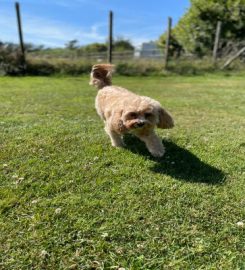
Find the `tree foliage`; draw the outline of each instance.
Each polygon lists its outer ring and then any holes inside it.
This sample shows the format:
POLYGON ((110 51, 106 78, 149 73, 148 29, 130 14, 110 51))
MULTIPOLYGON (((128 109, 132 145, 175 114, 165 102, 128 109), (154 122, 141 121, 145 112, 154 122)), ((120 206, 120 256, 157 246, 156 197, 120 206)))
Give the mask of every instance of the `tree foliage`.
MULTIPOLYGON (((245 0, 191 0, 191 6, 185 15, 179 21, 172 31, 175 38, 185 51, 198 54, 203 55, 212 50, 215 36, 217 21, 222 21, 222 26, 221 37, 227 41, 225 42, 231 41, 238 42, 245 39, 245 0)), ((160 43, 163 43, 163 35, 160 39, 160 43)))
POLYGON ((107 47, 106 44, 102 43, 93 43, 89 44, 85 46, 80 47, 79 50, 80 52, 87 53, 105 52, 107 51, 107 47))
POLYGON ((19 46, 13 43, 8 42, 6 43, 0 41, 0 74, 16 75, 23 71, 23 68, 21 60, 22 60, 21 55, 19 48, 19 46))
MULTIPOLYGON (((169 56, 171 56, 176 58, 180 56, 183 51, 183 47, 178 41, 174 35, 171 35, 171 37, 169 45, 169 56)), ((166 33, 164 33, 159 39, 158 45, 159 47, 164 49, 166 45, 166 33)))
MULTIPOLYGON (((78 48, 78 52, 79 54, 94 53, 100 53, 107 52, 108 48, 108 44, 106 43, 92 43, 87 45, 86 45, 78 48)), ((133 51, 134 49, 134 48, 130 41, 122 38, 117 38, 113 43, 113 51, 123 52, 124 51, 133 51)))
POLYGON ((134 46, 132 45, 130 41, 122 38, 119 38, 115 40, 113 46, 114 50, 117 51, 132 51, 134 50, 134 46))
POLYGON ((73 40, 67 41, 69 42, 65 44, 65 47, 70 50, 74 50, 78 48, 79 47, 78 42, 79 41, 75 39, 73 40))

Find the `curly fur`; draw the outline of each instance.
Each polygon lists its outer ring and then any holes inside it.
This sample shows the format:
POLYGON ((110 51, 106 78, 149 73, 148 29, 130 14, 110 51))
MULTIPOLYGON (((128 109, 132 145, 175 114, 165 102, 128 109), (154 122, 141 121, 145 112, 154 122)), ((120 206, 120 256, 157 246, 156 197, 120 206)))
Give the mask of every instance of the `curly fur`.
POLYGON ((124 145, 122 137, 124 134, 129 133, 133 134, 145 143, 148 150, 155 157, 160 157, 164 155, 165 150, 161 140, 154 131, 155 127, 162 128, 162 129, 173 128, 174 124, 173 118, 171 116, 161 105, 158 101, 145 96, 140 96, 121 87, 112 85, 111 80, 112 73, 114 69, 114 66, 109 64, 100 64, 92 66, 90 85, 94 85, 98 89, 98 93, 96 97, 95 105, 98 115, 104 120, 106 133, 109 135, 112 145, 116 147, 123 147, 124 145))

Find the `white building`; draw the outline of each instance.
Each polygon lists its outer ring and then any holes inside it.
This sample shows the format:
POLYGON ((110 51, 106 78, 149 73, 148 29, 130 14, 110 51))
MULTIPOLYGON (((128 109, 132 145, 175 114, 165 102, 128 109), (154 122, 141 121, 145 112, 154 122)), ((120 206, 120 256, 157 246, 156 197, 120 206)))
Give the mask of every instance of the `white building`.
POLYGON ((152 41, 143 43, 142 44, 139 50, 137 50, 135 55, 136 57, 145 58, 158 58, 163 57, 163 53, 161 49, 159 49, 156 43, 152 41))

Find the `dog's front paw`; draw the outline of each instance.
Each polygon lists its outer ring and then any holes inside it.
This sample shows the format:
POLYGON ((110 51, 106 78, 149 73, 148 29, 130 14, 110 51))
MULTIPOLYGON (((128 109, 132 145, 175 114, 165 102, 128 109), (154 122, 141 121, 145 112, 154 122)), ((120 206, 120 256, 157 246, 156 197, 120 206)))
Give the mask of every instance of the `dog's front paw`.
POLYGON ((158 150, 150 151, 153 157, 163 157, 163 156, 165 153, 165 149, 156 149, 158 150))
POLYGON ((112 141, 112 146, 114 147, 118 147, 122 148, 126 146, 123 141, 112 141))

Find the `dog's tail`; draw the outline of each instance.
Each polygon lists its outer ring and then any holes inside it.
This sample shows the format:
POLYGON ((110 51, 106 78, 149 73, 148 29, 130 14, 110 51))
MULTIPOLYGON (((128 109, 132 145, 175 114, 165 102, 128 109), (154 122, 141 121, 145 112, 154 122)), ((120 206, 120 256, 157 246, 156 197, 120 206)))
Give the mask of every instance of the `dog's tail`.
POLYGON ((112 74, 114 70, 114 65, 108 64, 97 64, 92 67, 90 83, 88 84, 96 86, 99 89, 103 88, 103 87, 111 85, 111 82, 112 74))

